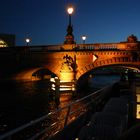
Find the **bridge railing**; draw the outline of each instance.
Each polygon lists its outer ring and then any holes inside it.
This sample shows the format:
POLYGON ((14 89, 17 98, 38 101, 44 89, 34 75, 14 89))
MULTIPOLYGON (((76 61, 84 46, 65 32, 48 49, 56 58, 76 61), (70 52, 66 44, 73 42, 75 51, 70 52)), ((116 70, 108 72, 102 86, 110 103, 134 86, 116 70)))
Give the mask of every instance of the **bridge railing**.
POLYGON ((30 46, 24 46, 16 47, 18 46, 14 47, 7 47, 3 48, 3 50, 9 50, 11 48, 11 49, 15 48, 20 49, 26 49, 32 51, 56 51, 71 50, 76 50, 74 49, 79 50, 117 50, 115 49, 122 50, 137 50, 138 46, 138 44, 136 43, 130 43, 130 44, 126 42, 122 43, 103 43, 87 44, 70 44, 64 45, 66 44, 54 45, 46 45, 30 46), (129 49, 128 47, 129 45, 129 49))
MULTIPOLYGON (((121 50, 125 50, 126 48, 126 44, 113 43, 109 43, 107 44, 73 44, 69 46, 71 46, 70 48, 78 50, 114 50, 118 49, 121 50)), ((65 50, 65 49, 64 45, 54 45, 56 46, 52 45, 50 45, 46 47, 42 47, 42 49, 47 50, 65 50)))
POLYGON ((118 49, 118 44, 73 44, 71 45, 66 45, 71 47, 68 47, 69 48, 71 49, 67 49, 67 47, 65 49, 65 45, 55 45, 41 46, 38 47, 34 46, 30 47, 30 50, 33 51, 40 51, 38 50, 43 51, 41 50, 46 51, 55 51, 70 50, 75 50, 73 49, 80 50, 103 50, 107 49, 111 50, 114 49, 118 49))
POLYGON ((77 49, 78 47, 81 51, 81 49, 92 50, 99 50, 110 49, 108 50, 114 49, 118 49, 118 44, 77 44, 77 49))
POLYGON ((49 138, 49 137, 54 135, 61 130, 67 125, 74 121, 75 119, 84 113, 92 107, 90 106, 94 104, 92 103, 98 104, 102 104, 104 99, 107 95, 109 93, 108 91, 111 87, 112 86, 107 86, 102 89, 95 92, 87 96, 72 102, 64 107, 49 113, 49 114, 42 116, 42 117, 32 121, 18 128, 4 134, 0 136, 0 140, 17 140, 15 139, 24 140, 33 140, 41 138, 42 140, 45 139, 49 138))

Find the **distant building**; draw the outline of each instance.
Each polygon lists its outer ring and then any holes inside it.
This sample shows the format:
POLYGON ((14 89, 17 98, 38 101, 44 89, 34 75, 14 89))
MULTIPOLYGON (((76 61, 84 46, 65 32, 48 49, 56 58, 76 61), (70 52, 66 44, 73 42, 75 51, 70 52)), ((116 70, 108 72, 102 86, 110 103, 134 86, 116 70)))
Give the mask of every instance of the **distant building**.
POLYGON ((15 35, 11 34, 0 34, 0 47, 14 47, 15 45, 15 35))

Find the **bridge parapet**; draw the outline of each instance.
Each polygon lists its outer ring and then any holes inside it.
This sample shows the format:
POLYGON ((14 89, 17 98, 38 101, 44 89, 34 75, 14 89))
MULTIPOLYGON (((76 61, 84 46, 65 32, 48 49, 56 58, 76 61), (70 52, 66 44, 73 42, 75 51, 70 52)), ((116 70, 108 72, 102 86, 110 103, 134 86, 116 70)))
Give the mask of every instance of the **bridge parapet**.
POLYGON ((118 49, 118 45, 116 44, 71 44, 69 45, 53 45, 45 46, 41 46, 35 47, 37 46, 31 46, 30 50, 37 51, 43 51, 41 50, 48 51, 54 51, 69 50, 98 50, 102 49, 100 50, 105 49, 118 49))
POLYGON ((84 49, 93 50, 139 50, 140 46, 140 43, 136 42, 137 43, 131 43, 125 42, 123 43, 106 43, 96 44, 98 43, 94 44, 77 44, 76 48, 80 49, 80 50, 84 49))
POLYGON ((140 42, 122 42, 120 43, 104 43, 88 44, 74 44, 56 45, 40 46, 31 46, 30 49, 32 51, 55 51, 70 50, 140 50, 140 42))

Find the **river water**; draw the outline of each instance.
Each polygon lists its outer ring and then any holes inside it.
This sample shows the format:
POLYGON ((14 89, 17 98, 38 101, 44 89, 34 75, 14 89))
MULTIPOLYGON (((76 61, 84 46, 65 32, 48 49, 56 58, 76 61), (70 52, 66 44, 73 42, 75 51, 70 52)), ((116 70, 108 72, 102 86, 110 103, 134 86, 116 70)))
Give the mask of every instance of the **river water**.
MULTIPOLYGON (((1 82, 0 85, 0 134, 2 134, 5 132, 22 125, 45 114, 49 112, 56 107, 54 105, 54 101, 50 95, 49 85, 49 81, 44 80, 44 81, 22 82, 13 81, 1 82)), ((119 80, 121 78, 117 75, 98 75, 89 80, 89 88, 94 91, 99 89, 112 83, 119 80)))

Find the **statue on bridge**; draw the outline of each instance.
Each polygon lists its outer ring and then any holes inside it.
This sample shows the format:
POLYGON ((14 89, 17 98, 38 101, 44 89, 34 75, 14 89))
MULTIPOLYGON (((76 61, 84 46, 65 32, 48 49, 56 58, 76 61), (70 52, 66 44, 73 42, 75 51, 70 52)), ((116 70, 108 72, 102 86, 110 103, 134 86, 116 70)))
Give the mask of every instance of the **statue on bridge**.
POLYGON ((67 71, 76 71, 77 65, 76 66, 76 61, 70 56, 68 56, 67 54, 63 57, 64 63, 63 61, 61 69, 67 71))
POLYGON ((69 81, 70 82, 76 79, 77 67, 75 56, 74 57, 74 58, 70 56, 69 57, 67 53, 63 58, 63 60, 60 72, 60 79, 63 81, 67 81, 68 82, 69 81))

